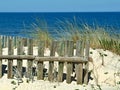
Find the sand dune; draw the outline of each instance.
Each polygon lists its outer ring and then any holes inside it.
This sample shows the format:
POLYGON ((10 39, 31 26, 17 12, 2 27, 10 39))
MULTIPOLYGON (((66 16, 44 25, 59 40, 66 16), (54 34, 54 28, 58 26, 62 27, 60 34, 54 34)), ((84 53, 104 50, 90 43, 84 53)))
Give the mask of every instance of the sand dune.
MULTIPOLYGON (((96 50, 90 49, 90 57, 94 58, 92 62, 89 62, 89 70, 91 73, 91 79, 89 79, 89 81, 88 85, 77 85, 75 81, 71 81, 73 82, 71 84, 67 84, 65 80, 61 83, 57 82, 50 82, 46 80, 36 80, 36 77, 34 77, 34 81, 32 83, 31 80, 28 84, 26 81, 27 81, 27 78, 23 78, 23 83, 20 83, 20 85, 17 84, 17 80, 15 79, 7 79, 7 75, 5 73, 4 75, 0 80, 0 90, 95 90, 95 89, 99 90, 99 87, 95 84, 99 84, 101 89, 104 90, 120 90, 120 56, 113 53, 109 51, 105 51, 101 49, 94 49, 96 50), (104 61, 104 65, 102 65, 102 61, 104 61), (10 83, 14 81, 14 84, 12 84, 10 83)), ((46 49, 44 54, 45 56, 49 56, 50 53, 49 49, 46 49)), ((6 55, 7 55, 7 48, 4 48, 3 50, 3 54, 6 55)), ((37 55, 37 47, 34 47, 34 55, 37 55)), ((23 64, 24 67, 28 66, 27 65, 27 61, 24 61, 23 64)), ((48 70, 48 62, 43 63, 48 70)), ((7 61, 5 60, 3 60, 3 65, 7 65, 7 61)), ((15 48, 14 50, 14 55, 18 54, 17 53, 17 51, 15 48)), ((25 49, 25 54, 27 54, 27 49, 25 46, 24 51, 25 49)), ((15 60, 14 61, 14 65, 16 65, 17 64, 15 60)), ((66 71, 66 67, 64 67, 64 72, 66 71)), ((57 68, 57 63, 55 63, 55 64, 57 68)), ((5 69, 7 70, 7 66, 5 69)), ((36 66, 35 63, 34 66, 36 66)), ((57 57, 57 52, 56 55, 57 57)))

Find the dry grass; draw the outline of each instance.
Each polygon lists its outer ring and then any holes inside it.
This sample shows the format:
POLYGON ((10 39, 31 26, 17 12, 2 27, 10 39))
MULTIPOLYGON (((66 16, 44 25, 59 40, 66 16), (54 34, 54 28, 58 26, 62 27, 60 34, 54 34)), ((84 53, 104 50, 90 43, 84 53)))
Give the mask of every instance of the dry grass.
POLYGON ((36 40, 37 38, 37 42, 41 41, 45 41, 45 47, 49 47, 52 40, 52 37, 48 31, 48 29, 47 22, 44 20, 36 19, 36 22, 32 24, 33 30, 31 34, 33 38, 34 37, 36 40))
POLYGON ((73 40, 75 42, 78 40, 84 40, 89 39, 90 41, 90 47, 93 48, 101 48, 105 50, 109 50, 119 55, 120 55, 120 34, 116 34, 112 33, 112 34, 108 32, 107 31, 105 28, 97 26, 97 25, 94 27, 92 27, 86 24, 83 24, 81 27, 78 21, 77 21, 75 17, 72 21, 68 20, 60 21, 59 19, 58 30, 58 37, 59 35, 60 39, 69 40, 73 40))
MULTIPOLYGON (((93 26, 95 27, 92 27, 87 24, 80 25, 82 24, 74 17, 72 20, 66 20, 68 19, 62 20, 58 20, 57 22, 57 26, 58 30, 56 30, 57 34, 59 40, 73 40, 75 42, 78 40, 84 40, 89 39, 90 41, 90 47, 93 48, 101 48, 105 50, 109 50, 119 55, 120 55, 120 34, 113 34, 112 32, 112 35, 106 31, 106 29, 102 27, 100 27, 96 25, 93 26)), ((36 19, 36 23, 34 23, 32 24, 33 28, 33 31, 31 35, 37 39, 39 41, 45 41, 45 46, 48 47, 49 47, 50 44, 53 39, 53 38, 49 32, 48 33, 48 29, 47 22, 44 20, 36 19)), ((56 38, 55 36, 54 38, 56 38)))

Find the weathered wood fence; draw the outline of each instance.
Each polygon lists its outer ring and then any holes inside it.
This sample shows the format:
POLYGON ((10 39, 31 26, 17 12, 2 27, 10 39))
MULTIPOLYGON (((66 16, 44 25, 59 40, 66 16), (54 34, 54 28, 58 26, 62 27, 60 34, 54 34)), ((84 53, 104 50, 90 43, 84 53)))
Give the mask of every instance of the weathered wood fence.
POLYGON ((9 37, 1 36, 0 39, 0 77, 2 77, 2 61, 5 59, 9 60, 8 61, 7 67, 8 67, 7 73, 7 77, 9 78, 13 78, 13 60, 17 60, 17 68, 22 78, 22 68, 23 60, 27 60, 27 68, 26 72, 29 79, 32 73, 33 61, 36 61, 37 63, 37 79, 39 80, 43 80, 44 78, 44 74, 43 70, 44 68, 44 64, 42 64, 46 61, 49 61, 48 79, 48 80, 53 82, 54 78, 54 63, 55 61, 58 62, 58 70, 56 74, 57 74, 57 80, 58 82, 62 82, 63 80, 63 78, 66 78, 66 82, 70 84, 72 80, 71 75, 73 72, 74 66, 75 68, 76 78, 77 84, 83 84, 83 83, 87 84, 88 82, 88 67, 89 49, 89 42, 88 40, 84 41, 78 41, 75 43, 72 41, 52 41, 49 50, 50 48, 50 56, 46 57, 47 56, 44 56, 45 43, 44 41, 40 41, 37 43, 38 51, 38 55, 34 55, 33 52, 33 47, 34 41, 33 39, 29 39, 16 37, 9 37), (2 48, 5 48, 3 47, 8 47, 8 55, 3 55, 2 52, 2 48), (28 47, 28 51, 27 55, 24 55, 24 52, 23 47, 26 46, 28 47), (67 69, 66 73, 66 77, 64 77, 64 73, 63 75, 64 64, 65 65, 67 69), (17 48, 17 55, 13 55, 14 52, 13 51, 14 48, 17 48), (55 53, 58 53, 59 56, 55 56, 55 53))

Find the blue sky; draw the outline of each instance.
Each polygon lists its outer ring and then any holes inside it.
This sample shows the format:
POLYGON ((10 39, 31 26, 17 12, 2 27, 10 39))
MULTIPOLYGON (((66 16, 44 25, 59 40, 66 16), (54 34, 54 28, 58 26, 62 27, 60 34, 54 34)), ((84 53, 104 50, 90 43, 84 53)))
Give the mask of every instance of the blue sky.
POLYGON ((120 0, 0 0, 0 12, 94 12, 98 11, 96 12, 114 11, 120 11, 120 0))

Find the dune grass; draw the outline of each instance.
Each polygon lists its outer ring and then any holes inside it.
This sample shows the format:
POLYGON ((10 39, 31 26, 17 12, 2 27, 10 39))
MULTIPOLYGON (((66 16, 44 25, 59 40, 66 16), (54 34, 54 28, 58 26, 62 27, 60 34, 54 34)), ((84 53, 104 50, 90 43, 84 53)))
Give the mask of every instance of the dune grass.
MULTIPOLYGON (((53 31, 57 32, 57 37, 60 37, 58 38, 57 39, 61 40, 71 40, 75 42, 78 40, 84 40, 89 39, 90 41, 90 47, 96 49, 94 48, 98 48, 111 51, 119 55, 120 55, 120 34, 115 34, 107 32, 107 30, 103 27, 97 26, 99 25, 94 25, 94 27, 91 27, 91 26, 87 24, 82 24, 81 26, 81 24, 75 17, 71 20, 66 20, 68 19, 62 20, 57 20, 57 29, 59 30, 55 30, 53 31)), ((33 28, 32 36, 33 36, 39 41, 45 41, 46 43, 46 47, 50 47, 49 46, 51 42, 56 37, 51 37, 53 36, 48 32, 48 29, 47 22, 44 20, 37 19, 36 21, 37 21, 36 23, 32 24, 33 28)))
POLYGON ((38 18, 37 18, 35 23, 32 24, 33 29, 31 33, 31 36, 37 40, 37 42, 41 41, 45 41, 45 47, 49 47, 52 40, 52 37, 50 33, 49 35, 47 23, 45 20, 41 20, 38 18))
POLYGON ((58 28, 58 35, 61 39, 66 40, 73 40, 75 42, 78 40, 84 40, 89 39, 90 41, 90 47, 93 48, 98 48, 111 51, 119 55, 120 55, 120 36, 119 32, 118 34, 115 34, 113 31, 112 33, 108 32, 107 31, 104 27, 101 27, 97 25, 93 26, 95 27, 90 26, 87 24, 82 24, 82 26, 80 26, 80 24, 76 19, 75 17, 72 21, 69 20, 59 21, 58 28))
POLYGON ((56 31, 58 35, 57 35, 60 39, 65 40, 73 40, 75 42, 78 40, 82 39, 81 34, 80 36, 81 32, 79 29, 80 29, 78 24, 76 20, 76 18, 73 19, 75 20, 70 21, 72 20, 63 20, 65 21, 61 20, 59 20, 57 21, 57 25, 58 29, 57 27, 58 31, 57 29, 56 31))

